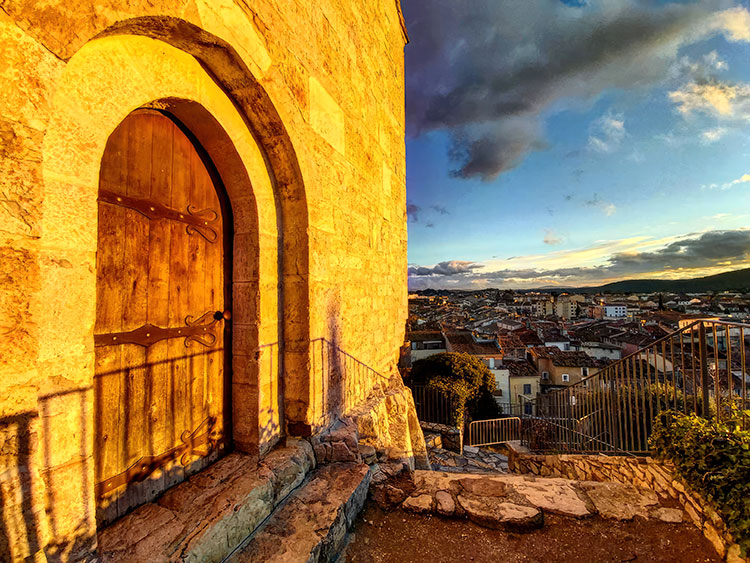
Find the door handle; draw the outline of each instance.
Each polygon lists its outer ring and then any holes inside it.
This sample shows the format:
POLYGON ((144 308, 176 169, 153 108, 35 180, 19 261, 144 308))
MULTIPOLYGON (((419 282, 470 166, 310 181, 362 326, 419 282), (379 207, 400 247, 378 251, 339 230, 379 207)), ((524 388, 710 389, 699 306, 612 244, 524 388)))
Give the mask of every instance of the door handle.
POLYGON ((222 320, 227 320, 227 321, 231 319, 231 313, 228 309, 224 311, 214 311, 213 318, 217 321, 224 319, 222 320))

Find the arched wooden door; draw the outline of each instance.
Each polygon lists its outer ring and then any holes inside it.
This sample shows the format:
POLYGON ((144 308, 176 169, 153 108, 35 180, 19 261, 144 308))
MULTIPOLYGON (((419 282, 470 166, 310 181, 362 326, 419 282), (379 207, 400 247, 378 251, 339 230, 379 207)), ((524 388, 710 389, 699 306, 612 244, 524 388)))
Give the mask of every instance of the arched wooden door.
POLYGON ((167 116, 152 110, 136 110, 121 123, 108 140, 101 167, 98 204, 97 309, 95 332, 95 456, 97 520, 101 526, 149 500, 217 458, 228 445, 229 416, 226 360, 229 323, 229 271, 225 258, 231 240, 224 228, 232 222, 222 210, 222 189, 198 146, 167 116))

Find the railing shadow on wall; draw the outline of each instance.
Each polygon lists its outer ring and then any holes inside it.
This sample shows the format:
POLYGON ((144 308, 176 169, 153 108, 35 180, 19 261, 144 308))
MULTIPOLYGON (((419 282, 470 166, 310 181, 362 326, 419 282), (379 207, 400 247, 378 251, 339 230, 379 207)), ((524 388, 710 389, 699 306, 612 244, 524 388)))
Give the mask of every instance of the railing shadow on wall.
MULTIPOLYGON (((216 348, 203 351, 191 351, 185 355, 153 361, 139 362, 106 372, 97 373, 94 379, 94 430, 101 441, 119 440, 119 446, 113 459, 106 460, 99 456, 94 457, 96 475, 106 475, 107 479, 97 484, 97 521, 100 526, 110 523, 136 506, 153 500, 167 489, 207 466, 229 449, 229 438, 226 433, 231 417, 227 375, 224 371, 224 349, 216 348), (118 391, 117 401, 114 405, 103 391, 106 386, 116 384, 118 391), (217 362, 215 381, 209 381, 212 372, 205 367, 210 362, 217 362), (113 462, 120 471, 111 475, 113 462), (127 490, 121 487, 127 483, 127 490)), ((95 438, 92 443, 95 450, 99 447, 95 438)))
MULTIPOLYGON (((177 394, 186 393, 186 420, 193 420, 194 395, 198 364, 194 361, 187 362, 188 369, 184 370, 184 357, 149 362, 96 374, 93 386, 40 396, 37 412, 30 411, 0 419, 2 483, 14 482, 12 486, 0 488, 0 561, 12 561, 22 551, 28 557, 41 550, 71 554, 88 552, 93 544, 92 523, 96 520, 103 526, 115 519, 106 513, 90 514, 91 508, 97 505, 95 485, 90 478, 96 473, 95 423, 111 405, 105 405, 95 390, 109 378, 119 376, 124 383, 119 404, 123 432, 137 432, 145 437, 146 450, 132 451, 126 438, 120 455, 123 467, 135 468, 143 456, 154 456, 160 453, 152 437, 154 427, 152 386, 135 394, 133 385, 143 385, 142 371, 159 367, 167 375, 163 390, 168 412, 173 415, 177 394), (79 515, 73 532, 69 530, 71 507, 79 515), (180 378, 191 384, 178 391, 180 378), (57 537, 65 537, 65 545, 54 544, 57 537), (61 449, 71 454, 60 461, 61 449), (75 498, 75 506, 61 506, 75 498), (34 475, 41 477, 45 485, 35 481, 34 475)), ((390 378, 344 350, 334 342, 322 337, 311 340, 311 373, 323 374, 322 391, 328 407, 338 401, 343 410, 378 382, 387 382, 390 378)), ((201 469, 219 457, 218 451, 200 459, 188 458, 183 466, 178 455, 163 467, 150 466, 135 479, 134 486, 142 489, 136 496, 139 503, 151 501, 167 488, 201 469)), ((269 392, 280 406, 284 400, 273 386, 273 375, 278 370, 279 342, 258 347, 257 357, 272 356, 260 366, 268 371, 269 392)), ((279 434, 278 418, 262 427, 262 436, 273 437, 279 434)), ((193 359, 223 353, 220 349, 190 354, 193 359)), ((180 444, 180 431, 169 436, 180 444)))
POLYGON ((34 498, 34 485, 32 478, 36 446, 38 419, 37 413, 28 411, 0 419, 0 439, 2 439, 2 476, 0 483, 0 561, 13 561, 18 556, 30 558, 45 546, 44 523, 40 521, 40 516, 34 505, 40 501, 34 498))
POLYGON ((734 416, 746 429, 749 424, 747 390, 750 385, 750 325, 710 320, 697 320, 568 387, 539 395, 536 401, 535 416, 523 416, 523 442, 533 450, 581 453, 646 454, 649 450, 648 441, 656 418, 665 411, 674 411, 722 420, 734 416))

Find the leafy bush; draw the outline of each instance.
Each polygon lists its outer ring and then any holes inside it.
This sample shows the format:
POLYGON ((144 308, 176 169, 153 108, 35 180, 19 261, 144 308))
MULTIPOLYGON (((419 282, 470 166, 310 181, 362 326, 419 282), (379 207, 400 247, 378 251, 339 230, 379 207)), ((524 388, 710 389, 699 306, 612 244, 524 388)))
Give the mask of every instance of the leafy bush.
POLYGON ((723 518, 730 532, 744 553, 750 553, 750 431, 744 429, 743 421, 750 417, 750 411, 743 411, 735 407, 728 418, 719 422, 672 411, 665 412, 655 421, 653 434, 650 439, 650 445, 657 457, 669 459, 675 466, 677 472, 688 485, 703 496, 723 518))
POLYGON ((440 353, 414 362, 410 375, 413 382, 425 384, 429 387, 438 390, 446 396, 455 400, 458 405, 453 417, 455 426, 461 426, 466 414, 475 419, 499 417, 499 410, 492 394, 496 384, 493 374, 479 358, 465 353, 440 353))

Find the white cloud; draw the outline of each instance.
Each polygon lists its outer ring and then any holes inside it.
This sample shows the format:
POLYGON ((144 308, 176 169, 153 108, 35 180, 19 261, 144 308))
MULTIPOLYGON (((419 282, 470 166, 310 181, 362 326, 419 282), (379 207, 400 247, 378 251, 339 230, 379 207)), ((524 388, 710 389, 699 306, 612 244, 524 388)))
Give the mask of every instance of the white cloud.
POLYGON ((626 135, 625 123, 622 114, 607 113, 593 122, 588 142, 589 148, 597 152, 606 153, 610 153, 615 151, 619 147, 626 135))
POLYGON ((724 127, 716 127, 716 128, 704 130, 701 134, 702 142, 705 144, 711 144, 716 142, 726 135, 728 129, 724 127))
POLYGON ((741 6, 719 12, 712 24, 714 28, 723 32, 727 40, 735 42, 750 42, 750 10, 741 6))
POLYGON ((727 190, 732 188, 740 184, 750 183, 750 174, 745 173, 740 177, 731 181, 721 184, 715 183, 704 185, 701 189, 707 190, 719 189, 723 190, 727 190))

